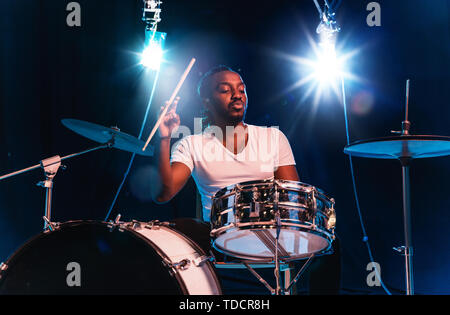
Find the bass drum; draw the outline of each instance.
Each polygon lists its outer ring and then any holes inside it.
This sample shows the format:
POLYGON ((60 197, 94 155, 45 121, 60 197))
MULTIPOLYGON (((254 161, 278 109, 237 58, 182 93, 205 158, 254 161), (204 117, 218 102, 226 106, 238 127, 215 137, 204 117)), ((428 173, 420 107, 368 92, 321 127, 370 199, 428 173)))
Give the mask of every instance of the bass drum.
POLYGON ((175 229, 171 223, 154 221, 148 222, 109 223, 96 221, 71 221, 57 225, 54 231, 43 232, 26 243, 1 266, 0 277, 0 294, 65 294, 103 294, 196 295, 222 295, 220 284, 214 267, 204 252, 194 241, 175 229))

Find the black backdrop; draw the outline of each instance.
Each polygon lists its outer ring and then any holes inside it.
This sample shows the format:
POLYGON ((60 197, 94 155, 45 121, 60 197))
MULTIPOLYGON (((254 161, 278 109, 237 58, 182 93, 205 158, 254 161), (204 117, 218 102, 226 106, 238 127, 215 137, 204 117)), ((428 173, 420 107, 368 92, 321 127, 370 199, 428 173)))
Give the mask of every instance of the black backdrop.
MULTIPOLYGON (((346 143, 343 107, 332 92, 326 93, 314 107, 314 94, 303 99, 309 85, 285 91, 302 77, 301 66, 279 55, 307 56, 311 51, 307 33, 316 41, 315 29, 319 21, 313 1, 188 1, 168 0, 163 3, 159 30, 167 33, 166 54, 144 137, 148 135, 160 104, 169 97, 180 75, 193 56, 198 60, 180 93, 182 99, 179 109, 183 125, 193 128, 193 119, 199 115, 200 106, 195 94, 195 86, 202 73, 217 64, 226 64, 240 71, 247 85, 249 97, 248 123, 279 127, 289 138, 295 155, 301 180, 323 189, 336 199, 337 231, 343 245, 343 293, 384 293, 380 288, 370 287, 366 284, 368 256, 364 243, 353 194, 348 158, 342 151, 346 143)), ((75 118, 107 126, 117 126, 129 134, 138 135, 150 93, 153 77, 137 65, 144 38, 144 26, 141 20, 142 0, 80 0, 82 27, 69 27, 66 23, 68 0, 1 0, 0 39, 0 173, 4 174, 36 164, 42 159, 56 155, 65 155, 93 147, 95 143, 68 130, 61 123, 62 118, 75 118)), ((348 80, 347 89, 351 141, 386 136, 390 130, 399 130, 403 119, 405 80, 411 78, 410 118, 414 134, 450 135, 449 83, 450 53, 449 0, 422 1, 416 0, 381 1, 381 27, 369 27, 366 23, 368 1, 344 0, 338 11, 337 19, 342 28, 338 42, 345 51, 359 51, 348 62, 349 69, 361 80, 348 80)), ((448 157, 414 160, 411 171, 412 191, 412 215, 416 292, 423 294, 450 293, 450 249, 448 233, 450 204, 449 190, 450 162, 448 157)), ((355 173, 364 221, 376 261, 381 265, 382 278, 395 294, 405 290, 403 259, 391 249, 403 244, 401 189, 401 171, 399 162, 354 158, 355 173)), ((53 204, 53 220, 61 222, 78 219, 104 220, 132 154, 113 149, 95 152, 63 162, 69 167, 56 175, 53 204)), ((44 204, 44 190, 34 185, 44 177, 41 170, 36 170, 0 182, 0 260, 5 259, 27 240, 42 231, 44 204)), ((195 217, 195 185, 191 179, 179 195, 166 205, 155 205, 149 197, 149 174, 154 163, 152 158, 137 157, 111 216, 121 213, 124 220, 168 220, 179 217, 195 217)))

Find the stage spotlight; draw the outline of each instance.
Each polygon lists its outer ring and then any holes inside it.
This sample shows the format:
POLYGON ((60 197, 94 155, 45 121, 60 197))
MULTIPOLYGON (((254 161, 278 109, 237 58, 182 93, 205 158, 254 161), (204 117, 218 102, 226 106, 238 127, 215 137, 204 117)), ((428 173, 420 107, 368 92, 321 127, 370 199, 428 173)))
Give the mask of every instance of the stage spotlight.
POLYGON ((335 20, 335 15, 334 11, 327 7, 328 9, 319 12, 321 17, 321 20, 315 32, 319 35, 319 42, 315 49, 316 50, 317 60, 314 65, 314 77, 321 83, 325 82, 333 84, 338 79, 339 79, 342 73, 342 60, 339 59, 336 54, 336 48, 335 46, 340 28, 335 20))
POLYGON ((157 25, 161 20, 160 16, 161 12, 160 6, 162 2, 159 0, 143 0, 144 4, 143 15, 142 20, 146 23, 145 36, 145 43, 143 52, 141 55, 141 62, 140 62, 143 66, 152 70, 158 71, 161 63, 163 59, 163 49, 167 33, 157 32, 157 25))
POLYGON ((146 30, 146 34, 145 47, 142 53, 141 58, 141 64, 145 67, 152 70, 159 70, 161 64, 163 60, 164 44, 166 37, 166 33, 152 31, 150 30, 146 30))
POLYGON ((322 83, 333 84, 342 75, 343 65, 343 61, 338 58, 336 52, 335 48, 333 44, 325 43, 319 43, 316 62, 314 62, 313 67, 313 78, 322 83))

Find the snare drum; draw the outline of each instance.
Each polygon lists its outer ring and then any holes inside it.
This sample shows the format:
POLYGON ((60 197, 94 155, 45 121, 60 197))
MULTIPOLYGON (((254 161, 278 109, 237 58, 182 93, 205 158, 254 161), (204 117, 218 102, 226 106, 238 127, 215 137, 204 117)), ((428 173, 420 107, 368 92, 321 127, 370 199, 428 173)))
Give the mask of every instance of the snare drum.
POLYGON ((283 261, 291 261, 307 258, 314 254, 321 255, 330 253, 332 244, 336 219, 333 199, 326 196, 320 189, 304 183, 284 180, 265 180, 246 182, 227 187, 217 192, 212 199, 211 218, 211 233, 213 248, 227 255, 246 260, 267 261, 274 261, 276 254, 276 235, 279 230, 278 247, 278 258, 283 261), (279 223, 277 226, 277 208, 279 212, 279 223))
POLYGON ((168 295, 188 294, 193 295, 221 295, 221 288, 214 266, 201 248, 189 238, 175 229, 170 223, 150 222, 128 222, 110 223, 94 221, 71 221, 56 226, 55 230, 41 233, 28 242, 9 258, 0 268, 0 294, 141 294, 168 295))

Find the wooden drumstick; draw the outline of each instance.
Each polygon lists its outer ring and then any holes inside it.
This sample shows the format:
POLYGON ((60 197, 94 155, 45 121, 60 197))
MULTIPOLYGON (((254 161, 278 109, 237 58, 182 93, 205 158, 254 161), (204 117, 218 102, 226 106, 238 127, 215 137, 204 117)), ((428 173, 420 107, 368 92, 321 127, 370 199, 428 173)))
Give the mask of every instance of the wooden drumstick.
POLYGON ((158 120, 152 130, 142 150, 143 151, 145 151, 150 141, 153 137, 167 112, 169 108, 173 102, 175 98, 186 78, 193 66, 196 60, 195 57, 194 59, 193 57, 188 66, 183 74, 167 104, 160 116, 158 120))

